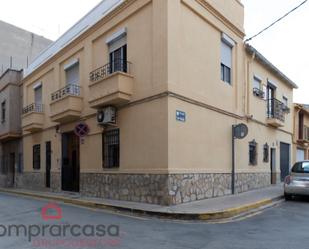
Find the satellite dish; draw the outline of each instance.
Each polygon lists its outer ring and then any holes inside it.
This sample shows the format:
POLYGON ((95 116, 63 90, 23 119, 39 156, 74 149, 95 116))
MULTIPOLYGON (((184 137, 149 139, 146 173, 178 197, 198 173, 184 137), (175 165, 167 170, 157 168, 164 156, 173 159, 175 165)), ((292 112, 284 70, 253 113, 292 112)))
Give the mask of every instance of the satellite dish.
POLYGON ((245 138, 246 137, 248 133, 248 129, 247 125, 246 125, 242 123, 234 126, 233 125, 233 130, 234 138, 241 139, 245 138))

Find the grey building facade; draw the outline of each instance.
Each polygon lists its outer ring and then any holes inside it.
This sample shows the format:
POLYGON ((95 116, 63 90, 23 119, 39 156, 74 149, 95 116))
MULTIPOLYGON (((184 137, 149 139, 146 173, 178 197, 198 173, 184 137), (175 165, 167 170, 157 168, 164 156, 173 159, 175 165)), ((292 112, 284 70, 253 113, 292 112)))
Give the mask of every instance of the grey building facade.
POLYGON ((18 178, 18 174, 22 172, 22 151, 21 128, 21 112, 22 98, 23 98, 21 89, 22 71, 8 69, 0 76, 0 161, 1 170, 0 175, 0 187, 11 187, 15 186, 18 178))
POLYGON ((52 41, 4 22, 0 21, 0 103, 0 187, 12 187, 22 185, 19 175, 23 172, 23 161, 21 120, 23 99, 21 85, 23 74, 22 69, 26 68, 43 50, 45 50, 52 41))
POLYGON ((52 41, 43 37, 22 29, 15 26, 2 21, 0 21, 0 38, 1 36, 0 45, 0 75, 4 73, 8 68, 18 70, 25 68, 34 60, 36 56, 46 48, 52 41))

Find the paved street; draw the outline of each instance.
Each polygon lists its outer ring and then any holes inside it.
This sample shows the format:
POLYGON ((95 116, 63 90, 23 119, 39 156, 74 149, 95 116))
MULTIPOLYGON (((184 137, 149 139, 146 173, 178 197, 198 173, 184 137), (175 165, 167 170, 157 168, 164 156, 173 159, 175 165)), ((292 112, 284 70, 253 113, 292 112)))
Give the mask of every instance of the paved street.
MULTIPOLYGON (((131 217, 127 215, 120 215, 99 210, 95 210, 60 204, 63 218, 59 221, 46 221, 42 219, 41 208, 49 202, 0 194, 0 236, 0 248, 12 249, 37 248, 95 248, 166 249, 180 249, 184 248, 195 249, 201 248, 222 249, 234 248, 267 249, 271 248, 285 249, 308 248, 309 240, 309 211, 309 202, 301 201, 285 202, 260 214, 233 222, 220 224, 209 224, 201 222, 195 222, 167 221, 148 218, 131 217), (86 234, 91 235, 91 228, 102 224, 111 231, 104 237, 79 237, 69 234, 70 226, 79 225, 86 234), (8 234, 8 226, 23 224, 27 227, 28 237, 22 231, 17 238, 12 230, 11 238, 8 234), (68 227, 66 238, 54 236, 60 224, 68 227), (52 234, 46 228, 44 236, 37 230, 39 226, 55 225, 52 234), (29 230, 33 234, 29 243, 29 230), (119 236, 117 236, 117 230, 115 226, 119 226, 119 236), (81 243, 89 243, 86 245, 81 246, 81 243)), ((55 213, 47 213, 51 216, 55 213)))

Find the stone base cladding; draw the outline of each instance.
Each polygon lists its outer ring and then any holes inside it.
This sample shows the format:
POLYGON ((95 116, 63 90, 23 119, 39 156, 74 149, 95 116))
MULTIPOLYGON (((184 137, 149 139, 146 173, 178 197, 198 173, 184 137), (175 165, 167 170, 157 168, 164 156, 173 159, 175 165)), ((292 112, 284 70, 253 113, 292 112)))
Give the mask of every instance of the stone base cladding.
MULTIPOLYGON (((82 173, 80 177, 80 191, 83 196, 95 197, 119 200, 139 202, 164 205, 172 205, 210 198, 218 197, 231 194, 231 174, 221 174, 217 173, 209 174, 204 173, 198 174, 177 174, 163 175, 141 174, 102 174, 82 173)), ((236 175, 236 192, 239 193, 251 190, 265 187, 270 185, 270 173, 240 173, 236 175)))
POLYGON ((238 173, 235 180, 236 182, 235 186, 236 186, 235 192, 238 193, 246 192, 247 191, 261 188, 269 186, 271 183, 271 174, 269 173, 238 173))
POLYGON ((155 204, 168 205, 170 204, 170 199, 168 193, 168 189, 167 185, 168 179, 168 175, 137 174, 107 174, 85 173, 81 173, 80 178, 80 191, 81 195, 86 196, 96 197, 119 200, 139 202, 155 204))
POLYGON ((61 173, 59 172, 51 172, 51 178, 50 183, 51 191, 56 192, 61 192, 61 173))
POLYGON ((16 187, 21 188, 29 189, 40 190, 45 189, 45 173, 39 172, 25 172, 16 176, 16 187))

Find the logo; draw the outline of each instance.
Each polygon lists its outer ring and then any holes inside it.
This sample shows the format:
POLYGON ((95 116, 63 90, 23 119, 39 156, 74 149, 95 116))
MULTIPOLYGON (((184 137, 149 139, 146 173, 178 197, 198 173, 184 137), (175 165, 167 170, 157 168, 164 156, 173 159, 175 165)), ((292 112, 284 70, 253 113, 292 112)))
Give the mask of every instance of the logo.
POLYGON ((41 216, 44 221, 53 220, 61 220, 62 218, 62 211, 61 207, 57 204, 53 203, 49 203, 42 208, 41 212, 41 216))

